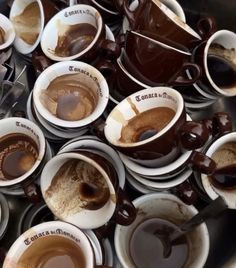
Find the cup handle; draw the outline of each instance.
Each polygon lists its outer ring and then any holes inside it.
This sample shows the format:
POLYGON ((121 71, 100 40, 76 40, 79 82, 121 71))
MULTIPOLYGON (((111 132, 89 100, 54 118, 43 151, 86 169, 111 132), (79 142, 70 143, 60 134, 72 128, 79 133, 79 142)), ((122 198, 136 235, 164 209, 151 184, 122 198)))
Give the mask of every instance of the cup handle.
POLYGON ((198 193, 197 193, 187 179, 186 181, 185 181, 179 185, 178 185, 172 189, 172 192, 180 198, 185 204, 190 205, 194 205, 198 200, 198 193))
POLYGON ((212 120, 212 135, 213 137, 217 135, 217 136, 221 136, 227 133, 232 132, 233 128, 232 118, 231 117, 228 113, 222 112, 218 112, 214 114, 212 120))
POLYGON ((126 193, 120 188, 119 187, 117 203, 117 208, 115 214, 115 219, 118 224, 126 226, 129 225, 136 219, 137 211, 133 204, 130 200, 126 193))
POLYGON ((206 143, 209 138, 209 131, 206 125, 204 124, 192 121, 188 121, 184 123, 184 125, 180 128, 179 133, 180 141, 182 145, 182 147, 188 150, 194 150, 202 147, 206 143))
POLYGON ((102 51, 100 51, 104 56, 107 59, 111 59, 109 60, 116 59, 120 56, 121 52, 121 49, 119 44, 113 41, 106 39, 102 39, 100 43, 99 44, 99 49, 102 51))
POLYGON ((190 157, 188 161, 188 163, 191 167, 192 169, 204 174, 211 175, 209 174, 213 174, 216 168, 216 164, 215 161, 206 155, 200 152, 196 151, 194 151, 190 157))
POLYGON ((202 38, 204 40, 208 39, 211 35, 217 31, 217 24, 215 18, 211 16, 207 16, 200 19, 197 23, 197 28, 198 32, 202 38))
POLYGON ((134 10, 136 11, 131 11, 129 7, 130 0, 113 0, 116 7, 119 12, 120 13, 126 16, 129 22, 132 29, 135 29, 135 26, 136 18, 138 18, 140 13, 143 12, 143 9, 144 5, 150 0, 139 0, 139 2, 138 7, 134 10))
POLYGON ((167 83, 170 84, 172 86, 191 85, 195 83, 200 77, 202 72, 200 66, 194 63, 190 63, 186 62, 187 63, 184 63, 181 69, 176 76, 175 76, 167 83), (187 77, 187 76, 186 72, 189 71, 191 75, 191 77, 187 77))
POLYGON ((24 185, 23 184, 23 189, 25 194, 30 202, 34 204, 36 204, 40 202, 41 200, 42 202, 42 196, 39 186, 37 185, 33 182, 32 183, 24 185))
POLYGON ((0 264, 2 265, 4 261, 7 254, 7 252, 5 248, 1 247, 0 248, 0 264))

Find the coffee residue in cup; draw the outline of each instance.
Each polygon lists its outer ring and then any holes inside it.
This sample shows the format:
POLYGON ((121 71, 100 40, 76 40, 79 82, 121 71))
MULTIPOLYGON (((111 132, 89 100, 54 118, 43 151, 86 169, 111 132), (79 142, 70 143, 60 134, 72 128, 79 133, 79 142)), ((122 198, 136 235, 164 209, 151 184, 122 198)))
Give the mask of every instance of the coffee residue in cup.
POLYGON ((64 219, 79 212, 83 209, 96 210, 104 206, 110 198, 110 192, 106 181, 102 174, 93 166, 89 163, 82 160, 71 159, 62 165, 54 176, 48 189, 46 190, 45 195, 46 200, 51 204, 52 209, 56 215, 60 215, 64 219))
POLYGON ((33 139, 26 135, 19 133, 14 133, 3 136, 0 140, 0 180, 9 180, 17 178, 21 176, 31 169, 35 163, 37 159, 39 154, 37 145, 33 139))
POLYGON ((159 132, 168 125, 175 115, 175 111, 170 108, 166 107, 158 107, 139 113, 135 116, 129 120, 128 120, 126 125, 122 128, 121 132, 121 136, 119 141, 126 143, 133 143, 142 141, 151 137, 159 132))
POLYGON ((5 34, 6 34, 3 28, 0 26, 0 45, 4 44, 5 42, 5 34))
POLYGON ((235 189, 236 185, 235 176, 235 169, 232 170, 232 166, 236 165, 236 142, 228 142, 223 145, 218 149, 214 152, 211 158, 216 162, 216 175, 212 174, 214 175, 208 177, 213 186, 217 188, 230 190, 231 189, 235 189), (217 170, 219 170, 220 169, 224 172, 221 174, 217 174, 217 170))
POLYGON ((86 268, 86 262, 87 264, 86 258, 82 250, 77 243, 70 239, 62 236, 56 235, 51 235, 47 236, 41 237, 35 240, 30 244, 22 255, 17 263, 16 267, 21 268, 50 268, 54 267, 59 268, 86 268))
POLYGON ((56 47, 54 51, 54 53, 58 56, 63 57, 67 57, 75 55, 81 52, 89 46, 94 39, 95 35, 96 37, 97 30, 93 25, 86 23, 82 23, 71 25, 65 25, 61 23, 59 23, 58 28, 58 38, 56 47))
POLYGON ((170 256, 166 259, 163 255, 163 249, 164 251, 163 242, 158 238, 158 234, 163 236, 168 236, 178 228, 176 225, 169 221, 159 218, 150 218, 140 223, 133 232, 129 243, 130 255, 135 267, 143 268, 147 267, 152 268, 184 268, 188 258, 189 253, 189 249, 188 240, 186 236, 181 237, 173 243, 170 256))
POLYGON ((210 76, 215 84, 222 89, 225 90, 234 88, 236 91, 236 52, 234 48, 230 49, 225 48, 221 45, 215 43, 210 46, 208 51, 207 60, 207 64, 210 76))
POLYGON ((72 74, 68 74, 62 75, 58 77, 51 81, 46 90, 44 90, 40 97, 41 101, 50 113, 59 118, 63 120, 70 121, 75 121, 80 120, 89 116, 93 112, 96 107, 98 100, 98 93, 93 90, 81 81, 81 75, 76 73, 72 74))
POLYGON ((35 1, 26 6, 22 13, 16 16, 12 19, 15 28, 16 34, 25 42, 30 45, 34 45, 39 35, 41 27, 41 21, 40 8, 37 2, 35 1))

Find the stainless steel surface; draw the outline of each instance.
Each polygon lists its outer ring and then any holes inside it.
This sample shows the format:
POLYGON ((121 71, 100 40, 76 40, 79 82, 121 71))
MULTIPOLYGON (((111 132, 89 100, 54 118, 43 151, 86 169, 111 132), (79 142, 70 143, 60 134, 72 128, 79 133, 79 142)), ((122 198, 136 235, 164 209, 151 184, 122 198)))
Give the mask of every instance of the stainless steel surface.
MULTIPOLYGON (((209 229, 210 237, 210 250, 208 259, 204 268, 236 268, 236 210, 226 210, 221 216, 216 219, 207 220, 207 225, 209 229)), ((187 22, 194 27, 195 27, 197 20, 204 15, 212 15, 216 17, 220 29, 224 28, 236 31, 235 15, 236 5, 236 1, 212 0, 203 0, 199 1, 193 0, 179 0, 179 2, 183 7, 187 16, 187 22)), ((24 210, 28 206, 28 202, 26 199, 12 196, 7 196, 10 211, 9 226, 6 234, 0 242, 0 247, 9 248, 16 238, 18 229, 18 223, 24 210)), ((224 111, 230 113, 233 119, 234 130, 236 130, 236 97, 231 98, 222 98, 209 107, 196 110, 189 111, 192 118, 196 120, 199 120, 210 117, 217 111, 224 111)), ((28 85, 28 90, 31 90, 33 86, 34 76, 31 66, 28 66, 24 75, 20 78, 20 82, 28 85)), ((16 54, 14 58, 17 64, 16 69, 16 75, 20 73, 26 62, 29 62, 28 59, 16 54)), ((22 105, 28 96, 24 96, 20 104, 16 105, 15 110, 24 108, 22 105)), ((198 203, 197 207, 200 209, 207 204, 203 201, 198 203)), ((132 190, 127 187, 133 197, 134 197, 138 194, 131 192, 132 190)), ((8 12, 6 10, 4 7, 4 12, 8 12)))

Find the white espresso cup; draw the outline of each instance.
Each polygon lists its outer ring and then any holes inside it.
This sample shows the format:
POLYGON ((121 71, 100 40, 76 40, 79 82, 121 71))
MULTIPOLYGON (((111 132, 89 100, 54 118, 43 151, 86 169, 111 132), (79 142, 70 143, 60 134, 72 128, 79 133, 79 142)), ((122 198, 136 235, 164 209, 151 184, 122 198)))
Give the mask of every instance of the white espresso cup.
MULTIPOLYGON (((158 193, 144 195, 134 200, 134 204, 138 211, 136 220, 128 227, 123 227, 119 225, 116 226, 114 237, 115 249, 119 260, 124 268, 132 268, 137 267, 132 260, 130 250, 130 242, 134 232, 138 226, 148 220, 155 218, 160 218, 171 222, 176 225, 180 225, 195 215, 198 211, 192 206, 188 206, 175 196, 170 194, 158 193)), ((209 235, 206 224, 204 222, 192 232, 187 234, 188 248, 188 257, 183 267, 194 268, 202 268, 206 261, 209 250, 209 235)), ((153 254, 153 261, 155 261, 156 256, 153 254)), ((144 259, 148 257, 143 254, 144 259)), ((156 267, 158 267, 158 261, 157 259, 156 267)))

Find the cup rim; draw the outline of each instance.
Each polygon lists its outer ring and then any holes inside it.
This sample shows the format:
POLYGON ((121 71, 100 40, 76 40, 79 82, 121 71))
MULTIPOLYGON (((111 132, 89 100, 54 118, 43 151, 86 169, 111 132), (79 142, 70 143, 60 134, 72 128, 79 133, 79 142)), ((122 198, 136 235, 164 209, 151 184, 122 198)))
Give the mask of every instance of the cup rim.
MULTIPOLYGON (((233 199, 235 200, 230 200, 231 194, 235 197, 236 190, 233 190, 233 192, 222 189, 219 189, 213 186, 210 182, 207 175, 203 174, 200 175, 201 183, 205 191, 209 198, 213 200, 220 196, 225 200, 229 208, 234 209, 236 209, 236 198, 233 199)), ((236 142, 236 132, 232 132, 223 135, 209 144, 208 148, 206 148, 206 155, 210 157, 211 157, 213 153, 217 151, 221 146, 229 142, 236 142)))
MULTIPOLYGON (((89 239, 84 232, 75 226, 66 222, 64 222, 56 220, 57 221, 52 221, 41 223, 32 227, 17 238, 10 248, 8 252, 5 260, 2 267, 6 267, 8 260, 10 263, 12 258, 14 261, 19 261, 19 259, 25 251, 26 250, 22 250, 21 254, 17 254, 23 243, 24 245, 24 241, 30 232, 32 232, 32 234, 43 233, 55 227, 56 231, 56 232, 60 232, 60 228, 72 235, 77 239, 80 241, 82 240, 88 256, 86 256, 86 262, 87 260, 86 268, 93 268, 95 263, 95 261, 93 249, 89 239), (17 259, 14 260, 14 259, 14 255, 15 257, 17 259)), ((69 236, 61 235, 57 233, 53 235, 59 235, 71 240, 73 240, 67 237, 69 236)), ((52 234, 48 235, 51 236, 52 234)))
POLYGON ((32 98, 36 108, 39 113, 46 121, 50 122, 55 125, 64 127, 65 128, 77 128, 85 126, 91 123, 97 119, 104 111, 107 105, 109 98, 109 90, 108 85, 103 75, 96 68, 91 65, 84 62, 78 61, 65 61, 61 62, 57 62, 50 66, 41 73, 37 79, 34 85, 32 98), (68 121, 58 118, 50 113, 47 109, 41 102, 39 98, 40 93, 45 89, 41 89, 41 84, 44 80, 45 77, 52 73, 53 73, 54 78, 59 77, 56 72, 59 68, 65 67, 64 74, 71 73, 66 70, 66 67, 70 67, 68 66, 72 66, 80 68, 84 68, 87 70, 91 70, 93 74, 94 74, 99 78, 102 89, 102 93, 103 93, 101 106, 99 109, 95 110, 87 117, 80 120, 74 121, 68 121))
MULTIPOLYGON (((166 199, 173 202, 178 203, 185 206, 187 210, 191 212, 194 215, 198 213, 198 210, 192 205, 187 205, 176 196, 172 194, 168 193, 158 193, 154 192, 156 193, 150 193, 142 195, 134 200, 132 201, 135 207, 137 208, 142 204, 151 200, 166 199)), ((194 268, 196 268, 203 267, 207 259, 209 253, 210 243, 209 234, 206 223, 202 223, 198 228, 201 228, 202 238, 204 242, 203 245, 202 254, 201 258, 198 263, 194 268)), ((114 240, 115 250, 120 261, 124 268, 131 268, 127 266, 120 250, 120 240, 119 238, 123 228, 125 227, 122 226, 117 224, 115 230, 114 236, 114 240)), ((130 226, 126 227, 125 228, 129 228, 130 226)))
MULTIPOLYGON (((136 31, 132 30, 131 31, 127 31, 129 35, 130 34, 133 34, 143 38, 150 41, 151 42, 157 44, 157 45, 162 47, 166 49, 175 51, 188 56, 191 56, 190 50, 189 52, 186 48, 186 51, 180 49, 170 45, 162 42, 158 40, 152 38, 136 31)), ((171 42, 171 41, 167 39, 167 42, 171 42)), ((178 44, 179 43, 176 43, 176 47, 178 44)), ((159 38, 162 39, 162 37, 159 38)))
MULTIPOLYGON (((0 45, 0 51, 3 50, 4 50, 10 46, 14 41, 16 35, 13 24, 12 23, 6 16, 0 13, 0 19, 2 23, 3 21, 5 25, 9 28, 8 31, 12 31, 11 32, 7 41, 0 45)), ((2 25, 1 23, 1 28, 5 31, 5 27, 2 26, 2 25)))
POLYGON ((90 0, 101 9, 108 13, 112 14, 110 15, 115 15, 119 16, 119 12, 113 11, 106 8, 96 1, 94 0, 90 0))
MULTIPOLYGON (((24 181, 25 180, 36 170, 43 160, 46 152, 46 141, 43 133, 41 129, 33 122, 27 119, 23 118, 16 117, 12 117, 10 118, 6 118, 1 120, 0 125, 9 122, 13 122, 11 123, 18 121, 26 125, 26 126, 30 126, 36 133, 37 130, 37 134, 39 138, 39 141, 40 145, 38 157, 31 169, 19 177, 11 180, 8 180, 4 181, 0 180, 0 187, 3 187, 15 185, 24 181)), ((16 133, 12 131, 8 133, 16 133)), ((16 132, 19 133, 21 132, 16 132)))
POLYGON ((60 166, 61 167, 67 160, 74 159, 82 160, 92 165, 101 173, 103 177, 106 181, 110 191, 110 195, 117 193, 108 175, 105 171, 96 161, 92 159, 87 156, 83 155, 78 152, 65 152, 55 156, 47 162, 42 171, 40 179, 40 185, 42 194, 46 204, 56 217, 61 220, 71 223, 82 229, 92 229, 100 227, 109 221, 115 211, 117 200, 113 201, 109 200, 100 208, 96 210, 91 210, 85 209, 67 217, 65 217, 56 212, 53 205, 47 197, 46 199, 45 192, 50 186, 52 180, 57 171, 56 169, 54 173, 50 178, 47 176, 48 170, 50 170, 52 165, 53 165, 59 161, 64 161, 60 166), (96 220, 94 219, 87 221, 82 221, 81 219, 86 216, 89 217, 93 217, 92 214, 96 214, 96 220))
MULTIPOLYGON (((208 80, 215 90, 222 95, 228 97, 236 96, 236 90, 235 88, 235 92, 230 93, 225 90, 222 89, 218 86, 215 83, 212 79, 208 69, 208 65, 207 60, 208 51, 213 42, 215 38, 219 37, 221 35, 226 35, 224 34, 230 35, 234 35, 236 41, 236 34, 233 32, 229 30, 222 29, 214 33, 208 40, 204 49, 204 56, 203 60, 205 72, 208 80)), ((235 47, 236 49, 236 46, 235 47)))
MULTIPOLYGON (((27 55, 25 54, 29 54, 34 51, 40 42, 42 35, 44 27, 45 21, 44 11, 42 3, 40 0, 34 0, 24 6, 26 7, 33 2, 37 2, 39 6, 40 14, 40 29, 39 34, 37 39, 33 45, 30 45, 25 42, 16 34, 16 36, 14 40, 14 47, 21 53, 27 55)), ((17 1, 13 1, 13 3, 10 11, 9 18, 12 22, 14 27, 14 22, 12 21, 13 19, 16 15, 13 16, 15 6, 17 5, 17 1)), ((18 1, 22 2, 20 0, 18 1)))
POLYGON ((101 15, 98 10, 93 7, 89 5, 83 4, 78 4, 76 5, 70 6, 60 11, 52 17, 44 28, 40 42, 41 48, 45 55, 49 58, 54 61, 69 61, 74 60, 79 58, 86 53, 92 48, 93 48, 95 44, 100 36, 101 35, 104 24, 101 15), (51 28, 54 26, 54 21, 57 21, 61 16, 67 12, 69 12, 78 8, 83 9, 87 9, 93 11, 93 13, 96 18, 98 27, 97 30, 96 34, 92 42, 82 51, 74 55, 69 56, 65 57, 59 56, 55 54, 49 52, 47 45, 48 34, 50 35, 51 28))
POLYGON ((184 102, 183 98, 179 92, 169 87, 148 87, 150 88, 143 89, 132 94, 127 97, 118 104, 115 106, 106 119, 105 123, 104 132, 106 138, 111 144, 120 148, 133 148, 144 145, 148 143, 153 141, 166 133, 177 121, 180 117, 184 109, 184 102), (115 140, 111 139, 109 135, 110 131, 109 132, 108 122, 110 121, 112 117, 112 113, 114 113, 118 108, 126 103, 128 98, 129 99, 133 98, 137 95, 144 94, 150 94, 158 92, 158 91, 163 92, 171 92, 172 97, 174 95, 178 102, 178 106, 174 116, 167 126, 164 127, 161 131, 149 138, 139 142, 129 143, 122 142, 115 140))

